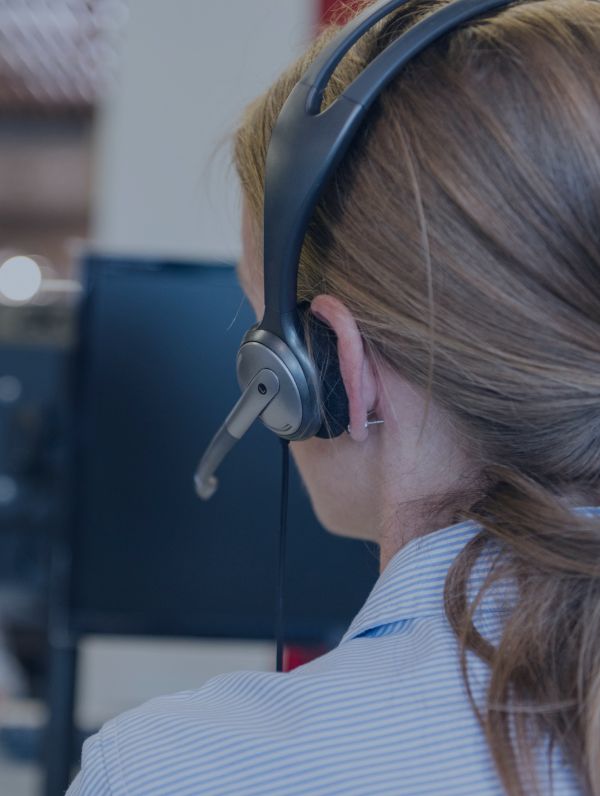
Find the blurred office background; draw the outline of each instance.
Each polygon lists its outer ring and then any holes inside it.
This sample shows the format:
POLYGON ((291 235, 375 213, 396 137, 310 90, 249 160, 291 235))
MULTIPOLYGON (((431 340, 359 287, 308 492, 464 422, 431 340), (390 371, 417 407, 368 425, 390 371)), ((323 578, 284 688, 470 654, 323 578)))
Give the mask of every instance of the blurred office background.
MULTIPOLYGON (((48 719, 48 629, 52 611, 53 565, 51 542, 68 518, 65 470, 70 355, 77 345, 76 313, 81 296, 81 257, 87 251, 195 262, 233 262, 239 254, 239 197, 227 140, 245 104, 256 95, 299 53, 336 4, 323 0, 0 0, 0 793, 15 796, 45 792, 42 731, 48 719)), ((75 721, 79 733, 91 732, 117 713, 159 693, 197 687, 214 674, 245 668, 274 669, 274 644, 267 639, 156 638, 115 632, 82 638, 79 650, 75 721)))

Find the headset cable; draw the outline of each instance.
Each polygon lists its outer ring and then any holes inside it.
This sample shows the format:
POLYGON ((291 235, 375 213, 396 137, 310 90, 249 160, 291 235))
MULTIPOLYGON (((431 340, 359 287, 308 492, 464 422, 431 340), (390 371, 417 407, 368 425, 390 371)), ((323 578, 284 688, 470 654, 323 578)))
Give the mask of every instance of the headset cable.
POLYGON ((284 590, 286 547, 288 504, 289 478, 289 441, 281 438, 282 453, 281 493, 280 512, 279 560, 278 571, 278 586, 276 620, 276 672, 283 672, 284 632, 284 590))

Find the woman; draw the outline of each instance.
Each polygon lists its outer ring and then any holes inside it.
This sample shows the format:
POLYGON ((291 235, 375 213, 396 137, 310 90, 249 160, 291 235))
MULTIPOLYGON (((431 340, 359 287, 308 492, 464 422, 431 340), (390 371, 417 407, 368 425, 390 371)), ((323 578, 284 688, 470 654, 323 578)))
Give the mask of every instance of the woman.
MULTIPOLYGON (((84 747, 83 768, 69 794, 473 794, 600 794, 600 378, 600 251, 597 244, 600 193, 600 7, 596 0, 532 0, 484 17, 430 46, 386 89, 319 206, 302 252, 298 298, 334 330, 350 412, 349 434, 331 440, 313 439, 290 445, 320 520, 331 532, 373 539, 380 545, 382 575, 336 650, 288 674, 245 672, 214 678, 200 690, 158 699, 111 722, 84 747)), ((236 137, 235 156, 245 199, 240 280, 258 316, 262 313, 260 225, 266 149, 276 117, 294 84, 331 34, 331 29, 248 110, 236 137)), ((397 34, 440 3, 411 0, 363 37, 337 69, 324 98, 328 104, 397 34)))

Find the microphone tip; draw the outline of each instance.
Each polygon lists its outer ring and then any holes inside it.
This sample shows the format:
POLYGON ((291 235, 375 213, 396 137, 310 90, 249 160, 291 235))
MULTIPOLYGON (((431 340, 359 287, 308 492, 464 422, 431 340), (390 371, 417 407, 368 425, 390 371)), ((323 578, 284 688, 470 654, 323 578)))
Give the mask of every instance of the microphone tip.
POLYGON ((198 496, 203 500, 209 500, 215 493, 218 487, 218 481, 216 477, 212 476, 205 480, 196 475, 194 478, 195 489, 198 496))

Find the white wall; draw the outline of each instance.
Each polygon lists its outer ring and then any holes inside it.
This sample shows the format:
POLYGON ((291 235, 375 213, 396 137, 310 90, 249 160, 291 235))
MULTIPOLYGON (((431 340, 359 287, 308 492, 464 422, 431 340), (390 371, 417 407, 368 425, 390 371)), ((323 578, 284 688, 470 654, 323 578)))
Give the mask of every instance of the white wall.
POLYGON ((130 13, 121 44, 120 76, 101 112, 97 123, 92 231, 98 246, 117 252, 156 253, 195 258, 231 258, 239 253, 237 187, 226 146, 215 156, 216 146, 233 128, 243 106, 268 85, 284 65, 290 62, 310 40, 316 15, 317 0, 130 0, 130 13))

